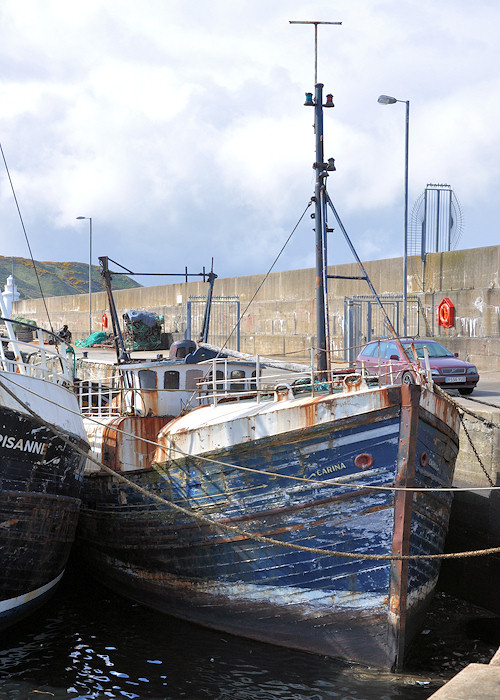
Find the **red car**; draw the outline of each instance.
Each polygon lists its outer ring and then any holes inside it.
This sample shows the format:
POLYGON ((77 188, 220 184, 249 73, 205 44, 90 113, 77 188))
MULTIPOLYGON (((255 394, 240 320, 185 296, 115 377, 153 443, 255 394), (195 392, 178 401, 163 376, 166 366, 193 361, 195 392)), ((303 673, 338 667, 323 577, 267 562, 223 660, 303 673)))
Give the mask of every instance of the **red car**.
MULTIPOLYGON (((414 360, 411 347, 413 343, 418 358, 421 358, 421 365, 424 369, 424 346, 428 349, 430 367, 433 381, 444 389, 456 389, 463 395, 470 395, 480 379, 476 366, 471 363, 461 360, 437 341, 421 339, 401 339, 401 343, 408 355, 410 362, 414 360)), ((361 371, 364 367, 367 375, 381 376, 383 383, 414 383, 414 378, 407 361, 404 357, 397 343, 393 340, 379 340, 368 343, 356 358, 356 368, 361 371)))

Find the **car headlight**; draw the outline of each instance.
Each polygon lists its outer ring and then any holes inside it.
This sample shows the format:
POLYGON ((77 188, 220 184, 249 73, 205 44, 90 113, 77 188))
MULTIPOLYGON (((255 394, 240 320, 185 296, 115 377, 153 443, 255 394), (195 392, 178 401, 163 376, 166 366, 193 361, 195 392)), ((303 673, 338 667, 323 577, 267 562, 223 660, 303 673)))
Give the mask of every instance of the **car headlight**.
POLYGON ((431 375, 438 375, 440 374, 439 370, 435 368, 431 368, 431 375))
POLYGON ((467 374, 477 374, 477 368, 474 366, 467 368, 467 374))

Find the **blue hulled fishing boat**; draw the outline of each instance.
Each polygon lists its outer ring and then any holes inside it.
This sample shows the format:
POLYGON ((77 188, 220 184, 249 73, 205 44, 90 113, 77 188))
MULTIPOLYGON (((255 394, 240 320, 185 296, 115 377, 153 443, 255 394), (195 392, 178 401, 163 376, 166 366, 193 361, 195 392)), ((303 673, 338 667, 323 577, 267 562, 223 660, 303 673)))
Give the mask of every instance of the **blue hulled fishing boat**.
POLYGON ((443 551, 451 502, 449 492, 393 490, 392 486, 431 489, 451 486, 457 448, 458 417, 448 402, 425 386, 417 384, 304 396, 284 396, 280 388, 270 400, 230 402, 199 408, 169 423, 160 433, 154 461, 145 469, 120 469, 127 483, 99 470, 85 477, 84 506, 80 527, 81 544, 94 571, 111 587, 145 605, 213 628, 269 642, 391 668, 401 668, 407 648, 419 628, 438 579, 439 559, 399 560, 398 555, 436 555, 443 551))
MULTIPOLYGON (((321 83, 316 85, 315 96, 308 94, 305 103, 315 108, 316 169, 317 332, 316 366, 308 378, 272 379, 257 372, 230 378, 226 360, 211 360, 198 385, 201 406, 164 422, 142 463, 126 460, 105 461, 116 450, 117 431, 103 437, 96 452, 105 465, 92 464, 84 480, 84 501, 79 530, 80 549, 95 574, 111 588, 154 609, 217 629, 257 640, 399 670, 435 589, 448 523, 452 494, 441 489, 451 487, 458 444, 459 418, 457 410, 433 387, 430 374, 414 365, 414 384, 373 386, 357 373, 337 375, 329 369, 325 325, 324 246, 328 205, 337 215, 326 192, 326 178, 334 169, 333 159, 323 162, 322 107, 334 106, 329 95, 324 106, 321 83)), ((156 387, 167 387, 170 368, 156 366, 156 387)), ((141 391, 139 380, 135 387, 142 400, 148 402, 148 390, 141 391)), ((140 426, 131 432, 140 440, 140 426)), ((134 421, 148 420, 136 414, 134 421)))

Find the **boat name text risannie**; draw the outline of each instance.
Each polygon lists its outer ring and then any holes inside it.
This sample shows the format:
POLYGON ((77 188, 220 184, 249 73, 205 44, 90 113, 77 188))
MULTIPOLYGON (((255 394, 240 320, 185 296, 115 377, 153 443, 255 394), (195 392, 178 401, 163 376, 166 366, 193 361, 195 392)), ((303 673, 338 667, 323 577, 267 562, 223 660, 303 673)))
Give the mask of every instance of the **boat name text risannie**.
POLYGON ((8 449, 24 451, 25 452, 35 453, 41 455, 45 455, 48 447, 48 443, 31 440, 24 440, 11 435, 0 435, 0 447, 8 449))

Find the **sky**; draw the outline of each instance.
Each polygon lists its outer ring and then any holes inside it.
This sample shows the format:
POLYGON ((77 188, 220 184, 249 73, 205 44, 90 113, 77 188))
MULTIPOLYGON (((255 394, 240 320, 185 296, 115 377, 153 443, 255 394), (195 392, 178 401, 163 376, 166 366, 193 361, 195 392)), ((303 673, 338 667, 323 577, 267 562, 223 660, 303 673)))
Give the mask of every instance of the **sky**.
MULTIPOLYGON (((30 256, 18 210, 35 260, 89 262, 90 222, 77 216, 92 218, 92 263, 104 254, 135 272, 175 273, 213 268, 220 278, 245 275, 312 267, 315 263, 315 241, 310 209, 303 215, 314 192, 314 110, 304 106, 305 92, 314 92, 314 27, 290 24, 289 20, 343 22, 318 28, 318 80, 334 98, 335 108, 324 113, 325 157, 334 157, 337 169, 328 179, 329 194, 362 261, 403 256, 404 243, 405 103, 409 99, 409 213, 429 182, 450 184, 461 208, 462 233, 458 248, 496 245, 500 182, 500 84, 498 35, 500 4, 495 0, 192 0, 1 0, 0 11, 0 141, 17 199, 16 206, 4 162, 0 162, 0 256, 30 256), (381 106, 376 99, 384 93, 404 102, 381 106)), ((353 258, 337 226, 329 236, 329 264, 351 262, 353 258)), ((141 277, 143 285, 175 280, 141 277)))

